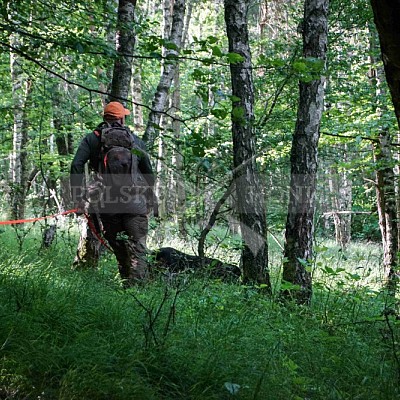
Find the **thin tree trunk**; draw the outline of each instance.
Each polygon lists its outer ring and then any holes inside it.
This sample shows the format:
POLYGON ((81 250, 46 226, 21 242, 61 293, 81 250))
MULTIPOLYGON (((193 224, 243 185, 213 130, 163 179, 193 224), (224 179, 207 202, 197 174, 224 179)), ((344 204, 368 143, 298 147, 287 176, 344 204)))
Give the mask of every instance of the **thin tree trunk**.
POLYGON ((144 128, 143 111, 141 106, 136 104, 142 104, 142 85, 141 72, 141 68, 140 64, 134 61, 133 63, 132 82, 132 97, 134 100, 132 116, 133 116, 133 123, 136 133, 140 136, 143 132, 144 128))
MULTIPOLYGON (((183 158, 180 145, 181 141, 180 123, 179 119, 174 119, 173 124, 174 138, 175 140, 172 157, 172 164, 174 169, 171 175, 171 191, 174 195, 174 203, 172 211, 179 231, 181 235, 186 236, 185 221, 185 213, 186 195, 184 175, 184 169, 183 158)), ((178 116, 180 111, 180 76, 179 67, 178 65, 174 81, 175 90, 174 91, 172 103, 174 114, 178 116)))
MULTIPOLYGON (((10 158, 10 175, 11 188, 10 193, 11 217, 14 219, 22 219, 25 213, 27 185, 28 166, 27 151, 26 147, 28 139, 28 120, 27 113, 30 95, 32 91, 32 82, 24 73, 22 68, 23 62, 22 58, 12 52, 10 54, 10 63, 14 120, 13 129, 13 149, 10 158)), ((20 44, 16 34, 10 37, 12 47, 18 47, 20 44)))
POLYGON ((69 208, 72 204, 70 182, 68 174, 68 163, 66 162, 66 158, 73 154, 73 136, 69 129, 65 129, 65 125, 69 126, 68 121, 65 121, 64 116, 62 112, 63 108, 63 102, 62 98, 63 88, 59 85, 53 97, 53 122, 55 133, 55 142, 59 156, 61 156, 59 163, 60 167, 60 192, 63 205, 65 209, 69 208))
POLYGON ((163 72, 156 90, 152 104, 152 109, 149 115, 143 139, 146 143, 149 149, 153 148, 156 137, 156 129, 159 129, 160 119, 163 112, 165 112, 165 108, 167 104, 169 91, 174 77, 177 63, 176 57, 178 56, 181 45, 184 21, 185 9, 185 0, 174 0, 171 33, 168 40, 172 48, 167 49, 166 53, 165 62, 163 68, 163 72))
MULTIPOLYGON (((395 164, 396 164, 394 169, 395 177, 395 188, 396 204, 396 208, 397 230, 397 248, 400 249, 400 164, 400 153, 399 148, 398 146, 394 157, 396 161, 395 164)), ((400 145, 400 135, 399 133, 397 134, 396 143, 400 145)))
MULTIPOLYGON (((337 166, 331 166, 329 173, 329 188, 331 197, 332 213, 335 229, 335 235, 336 243, 341 246, 342 249, 346 248, 350 241, 351 237, 351 223, 352 217, 351 213, 345 214, 341 213, 344 211, 351 211, 352 195, 352 185, 351 180, 348 175, 347 171, 338 171, 337 166)), ((345 145, 339 148, 339 152, 343 154, 343 159, 339 161, 346 162, 347 152, 347 146, 345 145)))
POLYGON ((375 160, 377 165, 376 174, 376 191, 379 222, 381 232, 384 258, 383 262, 385 271, 385 276, 387 280, 387 285, 390 290, 394 291, 396 287, 397 275, 397 254, 398 250, 397 235, 398 237, 396 200, 394 183, 395 177, 392 165, 391 144, 390 146, 391 136, 387 130, 380 131, 379 144, 374 148, 375 160))
MULTIPOLYGON (((175 197, 173 213, 179 231, 182 237, 186 237, 187 233, 185 227, 186 224, 185 217, 186 195, 184 175, 184 162, 181 149, 181 123, 177 117, 173 122, 173 127, 175 143, 174 144, 172 158, 172 165, 174 168, 171 179, 171 187, 175 197)), ((174 87, 175 89, 172 98, 172 106, 174 115, 178 117, 180 114, 181 101, 180 82, 180 68, 178 63, 176 70, 174 81, 174 87)), ((182 48, 185 48, 185 45, 188 39, 188 33, 193 7, 195 0, 189 0, 187 3, 187 11, 185 16, 184 27, 182 38, 182 48)))
POLYGON ((268 4, 269 0, 261 0, 259 6, 259 35, 262 40, 265 36, 265 29, 268 23, 268 17, 269 9, 268 4))
POLYGON ((268 270, 268 255, 266 219, 264 198, 255 160, 256 156, 256 140, 254 128, 254 94, 250 48, 248 39, 247 16, 249 4, 249 0, 224 0, 225 20, 230 52, 240 54, 242 61, 230 64, 232 93, 235 99, 232 110, 232 130, 234 161, 234 176, 237 199, 237 207, 243 240, 242 261, 244 282, 263 284, 270 290, 270 280, 268 270))
MULTIPOLYGON (((167 153, 165 144, 164 131, 168 122, 163 114, 161 113, 158 124, 160 129, 160 133, 156 141, 158 145, 156 163, 156 172, 155 193, 159 206, 158 212, 160 217, 164 217, 168 211, 167 198, 165 195, 166 191, 167 177, 168 177, 167 168, 165 168, 165 161, 167 158, 167 153)), ((173 3, 169 0, 163 0, 163 28, 162 37, 164 41, 169 42, 172 28, 173 8, 172 10, 173 3)), ((159 243, 163 241, 165 233, 163 229, 159 229, 157 233, 157 238, 159 243)), ((162 80, 164 75, 166 72, 166 62, 164 61, 161 66, 160 80, 162 80)), ((163 46, 162 53, 165 61, 167 54, 167 48, 163 46)), ((170 102, 169 93, 169 87, 167 94, 166 92, 165 102, 170 102)), ((148 128, 146 126, 145 136, 148 128)))
MULTIPOLYGON (((313 258, 313 244, 315 200, 317 165, 317 151, 320 132, 320 123, 323 110, 325 76, 322 76, 309 82, 300 82, 300 94, 296 125, 292 143, 291 156, 291 170, 290 193, 285 236, 283 272, 283 280, 299 286, 299 290, 287 290, 283 292, 284 296, 291 297, 301 304, 307 304, 311 301, 312 291, 312 285, 310 269, 313 258)), ((327 44, 327 19, 329 0, 306 0, 304 9, 303 32, 303 56, 316 58, 325 64, 327 44)))
MULTIPOLYGON (((376 166, 376 192, 380 231, 381 231, 383 251, 383 265, 385 273, 386 282, 389 290, 394 291, 397 285, 398 239, 398 229, 395 184, 395 175, 393 167, 393 160, 391 144, 392 137, 386 124, 383 121, 379 128, 378 137, 379 141, 375 144, 373 149, 376 166)), ((382 68, 377 67, 371 70, 371 84, 375 91, 375 111, 380 117, 388 111, 385 102, 380 100, 385 96, 383 84, 383 73, 382 68)), ((370 29, 370 40, 371 66, 375 65, 376 61, 373 55, 376 48, 375 33, 373 29, 370 29)))
POLYGON ((201 231, 198 244, 198 253, 199 257, 204 258, 205 256, 205 246, 206 238, 208 234, 211 230, 217 220, 217 218, 221 208, 232 193, 234 188, 231 182, 228 187, 223 194, 216 204, 204 229, 201 231))

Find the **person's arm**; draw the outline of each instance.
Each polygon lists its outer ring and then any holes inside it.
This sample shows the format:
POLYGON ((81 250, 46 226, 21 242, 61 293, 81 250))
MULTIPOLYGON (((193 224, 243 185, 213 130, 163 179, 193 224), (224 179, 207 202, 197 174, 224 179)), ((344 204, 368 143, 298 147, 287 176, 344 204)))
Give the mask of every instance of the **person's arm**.
POLYGON ((148 188, 147 193, 148 204, 150 208, 153 208, 153 213, 155 217, 158 217, 158 202, 156 196, 154 192, 155 181, 155 177, 149 156, 146 150, 146 146, 145 146, 144 142, 136 137, 137 143, 141 150, 142 150, 141 154, 139 158, 138 167, 140 172, 145 179, 147 183, 148 188))
POLYGON ((96 151, 98 146, 98 139, 94 133, 92 132, 85 137, 81 142, 71 164, 70 173, 70 180, 72 199, 74 203, 79 203, 82 199, 83 187, 82 189, 84 173, 85 165, 92 156, 93 159, 93 151, 96 151))

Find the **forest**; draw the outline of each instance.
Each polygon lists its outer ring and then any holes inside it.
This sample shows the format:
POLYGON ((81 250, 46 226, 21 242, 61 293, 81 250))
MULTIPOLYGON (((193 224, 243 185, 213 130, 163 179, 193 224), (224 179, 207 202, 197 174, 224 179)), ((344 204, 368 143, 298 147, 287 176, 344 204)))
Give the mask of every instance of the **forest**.
MULTIPOLYGON (((0 261, 0 399, 188 399, 294 399, 400 399, 400 306, 399 302, 400 190, 400 0, 163 0, 63 0, 3 0, 0 6, 0 261), (151 279, 127 290, 121 281, 115 256, 90 219, 76 212, 70 181, 71 163, 82 139, 102 122, 104 106, 115 100, 131 111, 125 124, 145 142, 155 175, 155 195, 159 213, 149 215, 148 258, 151 279), (164 247, 187 255, 185 267, 177 271, 157 265, 154 255, 164 247), (241 276, 226 276, 220 266, 235 268, 241 276)), ((93 172, 85 168, 86 183, 93 172)))

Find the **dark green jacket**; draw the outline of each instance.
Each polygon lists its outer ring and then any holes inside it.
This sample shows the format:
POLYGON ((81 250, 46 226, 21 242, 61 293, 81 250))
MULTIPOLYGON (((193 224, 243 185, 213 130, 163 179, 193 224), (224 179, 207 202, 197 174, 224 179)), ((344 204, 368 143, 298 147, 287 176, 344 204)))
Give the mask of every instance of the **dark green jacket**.
MULTIPOLYGON (((83 183, 85 164, 89 162, 89 168, 94 171, 98 172, 100 160, 101 142, 101 123, 96 130, 90 133, 81 141, 71 165, 70 174, 71 192, 73 201, 76 203, 80 201, 84 193, 83 183)), ((148 154, 144 143, 137 135, 131 134, 137 147, 144 151, 138 157, 138 168, 148 187, 147 202, 147 208, 153 207, 153 201, 154 197, 153 193, 155 178, 148 154)), ((133 212, 141 214, 147 213, 142 206, 138 207, 127 207, 125 204, 122 209, 128 212, 133 212)))

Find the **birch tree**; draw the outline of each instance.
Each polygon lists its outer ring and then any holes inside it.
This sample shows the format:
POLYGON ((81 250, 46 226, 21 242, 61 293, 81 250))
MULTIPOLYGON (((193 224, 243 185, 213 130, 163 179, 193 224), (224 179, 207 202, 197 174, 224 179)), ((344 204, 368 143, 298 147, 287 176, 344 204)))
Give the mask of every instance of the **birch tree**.
MULTIPOLYGON (((116 48, 118 56, 114 64, 113 74, 111 88, 111 92, 109 95, 108 101, 116 99, 126 104, 126 101, 130 92, 130 86, 131 82, 133 53, 135 41, 135 33, 133 29, 136 0, 119 0, 118 11, 118 16, 116 34, 116 48)), ((84 266, 97 267, 101 244, 88 225, 85 222, 82 227, 80 240, 78 245, 77 256, 74 263, 77 266, 84 266)))
POLYGON ((256 159, 256 140, 254 126, 254 94, 251 57, 248 34, 247 18, 249 5, 249 0, 224 0, 225 20, 229 46, 229 53, 238 55, 237 62, 231 62, 230 66, 232 90, 232 110, 231 114, 233 147, 234 177, 237 199, 237 208, 240 224, 243 244, 242 255, 243 277, 245 282, 264 284, 270 289, 270 283, 268 269, 268 248, 266 239, 267 233, 265 207, 262 186, 257 172, 256 159))
MULTIPOLYGON (((23 66, 24 62, 22 57, 15 51, 10 51, 10 65, 12 88, 13 114, 14 123, 13 124, 13 147, 10 156, 10 195, 11 215, 12 219, 22 219, 25 213, 26 197, 28 177, 28 160, 26 147, 28 139, 28 120, 27 113, 29 97, 32 91, 32 80, 24 73, 23 66)), ((12 34, 10 37, 10 47, 17 50, 21 44, 18 34, 12 34)))
POLYGON ((116 100, 122 101, 125 105, 130 91, 131 84, 132 68, 133 52, 135 44, 134 15, 136 0, 119 0, 118 11, 117 29, 116 34, 116 49, 118 55, 114 63, 114 68, 112 77, 111 90, 109 97, 109 101, 116 100))
MULTIPOLYGON (((299 87, 300 93, 296 124, 292 142, 290 161, 291 169, 290 194, 286 224, 283 271, 283 280, 299 286, 299 290, 287 290, 282 293, 287 296, 294 297, 298 303, 309 303, 312 295, 312 286, 310 268, 313 258, 313 242, 317 162, 317 151, 320 132, 320 123, 323 110, 325 76, 320 75, 309 81, 301 81, 299 87)), ((302 28, 304 62, 320 62, 323 68, 325 64, 327 45, 327 19, 329 0, 305 0, 302 28)))
POLYGON ((169 91, 176 71, 177 59, 181 45, 184 24, 185 6, 185 0, 174 0, 171 30, 165 55, 165 60, 161 76, 153 98, 151 109, 143 138, 149 149, 153 148, 156 135, 156 130, 160 123, 160 119, 162 114, 165 110, 167 103, 169 91))

